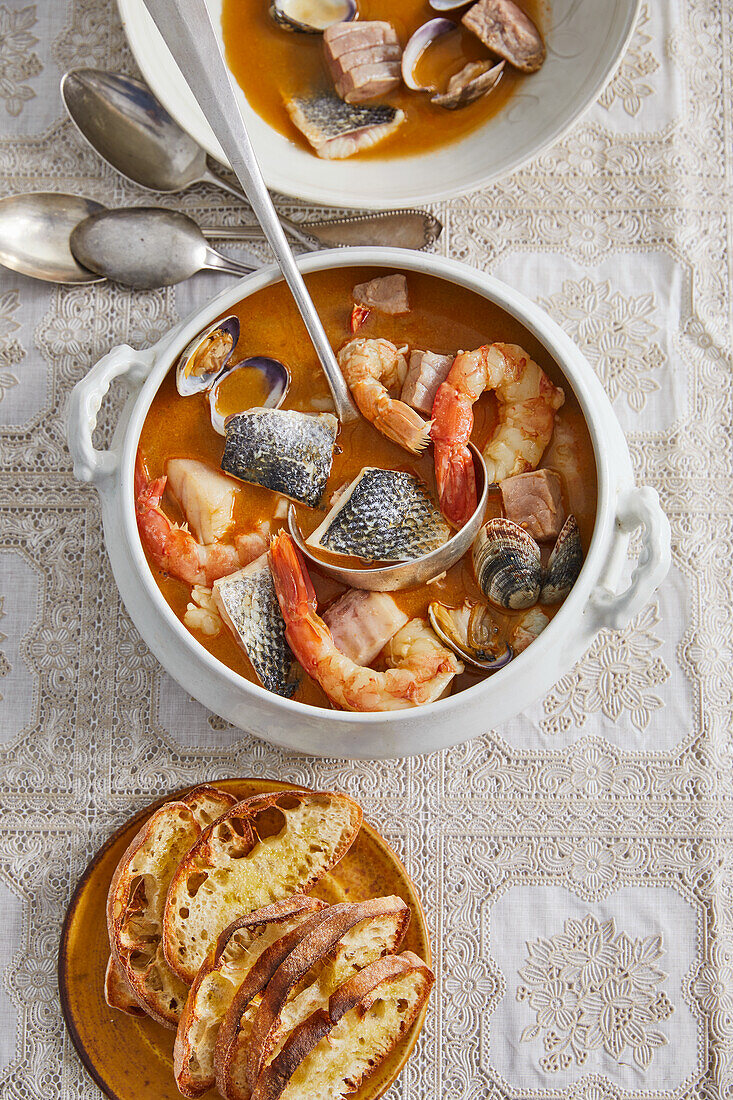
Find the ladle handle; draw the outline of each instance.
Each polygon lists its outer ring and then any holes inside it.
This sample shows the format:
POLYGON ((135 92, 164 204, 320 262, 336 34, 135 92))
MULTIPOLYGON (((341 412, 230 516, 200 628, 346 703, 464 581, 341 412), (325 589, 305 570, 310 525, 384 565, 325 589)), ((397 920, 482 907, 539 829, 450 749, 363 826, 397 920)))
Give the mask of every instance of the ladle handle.
POLYGON ((220 143, 261 225, 296 302, 327 378, 339 419, 344 423, 359 416, 350 399, 349 392, 317 312, 293 256, 264 181, 239 108, 204 0, 143 0, 220 143))
MULTIPOLYGON (((319 242, 305 232, 303 228, 282 214, 277 214, 281 224, 292 237, 311 251, 317 251, 320 247, 319 242)), ((213 171, 207 170, 201 180, 212 184, 232 195, 247 202, 247 197, 241 189, 230 184, 213 171)))

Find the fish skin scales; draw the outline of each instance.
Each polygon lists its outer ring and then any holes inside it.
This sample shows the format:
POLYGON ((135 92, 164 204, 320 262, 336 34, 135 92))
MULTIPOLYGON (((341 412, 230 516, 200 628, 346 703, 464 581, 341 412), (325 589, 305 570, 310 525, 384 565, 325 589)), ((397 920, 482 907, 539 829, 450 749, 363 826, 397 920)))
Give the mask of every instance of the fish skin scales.
POLYGON ((341 159, 372 145, 393 133, 405 119, 404 112, 386 105, 367 106, 347 103, 331 93, 316 93, 310 96, 293 96, 285 100, 285 105, 295 126, 304 134, 319 156, 328 159, 341 159))
POLYGON ((264 688, 286 698, 291 698, 299 686, 298 667, 285 638, 285 629, 266 553, 245 568, 216 582, 214 588, 214 597, 227 622, 245 651, 264 688))
POLYGON ((230 417, 225 425, 226 439, 221 465, 223 471, 243 481, 256 484, 312 507, 318 506, 330 473, 338 424, 336 417, 329 413, 315 415, 289 410, 257 408, 230 417))
POLYGON ((321 525, 307 541, 309 545, 321 547, 331 552, 360 557, 367 561, 401 561, 412 560, 444 544, 450 536, 451 530, 420 480, 407 472, 365 468, 337 501, 321 525))

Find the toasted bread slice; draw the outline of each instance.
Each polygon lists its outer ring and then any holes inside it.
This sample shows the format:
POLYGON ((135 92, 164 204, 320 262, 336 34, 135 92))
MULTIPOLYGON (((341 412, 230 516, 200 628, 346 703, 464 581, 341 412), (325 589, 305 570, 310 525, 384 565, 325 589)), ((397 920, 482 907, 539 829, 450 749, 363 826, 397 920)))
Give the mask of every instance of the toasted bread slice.
POLYGON ((200 785, 181 798, 192 810, 195 818, 201 830, 205 828, 238 802, 237 798, 229 793, 211 785, 200 785))
POLYGON ((305 893, 342 858, 358 834, 362 817, 360 808, 351 798, 337 793, 294 790, 274 793, 239 802, 205 830, 173 875, 165 907, 163 941, 167 963, 183 982, 192 983, 205 957, 210 943, 233 919, 296 893, 305 893))
POLYGON ((105 973, 104 994, 107 1005, 132 1016, 142 1017, 147 1014, 135 998, 132 989, 123 972, 110 954, 105 973))
POLYGON ((214 1085, 214 1046, 221 1022, 236 992, 265 950, 286 934, 294 930, 312 914, 327 907, 325 902, 301 895, 295 896, 258 910, 247 917, 236 920, 223 931, 202 965, 190 990, 178 1027, 174 1048, 174 1072, 179 1090, 187 1097, 197 1097, 214 1085))
POLYGON ((176 1028, 188 991, 186 984, 167 967, 162 948, 163 914, 169 883, 180 861, 201 835, 191 807, 182 801, 173 801, 161 806, 141 828, 122 857, 113 876, 107 899, 107 922, 112 956, 124 974, 138 1002, 152 1017, 165 1026, 176 1028))
POLYGON ((435 978, 425 963, 408 951, 400 955, 381 958, 356 974, 332 994, 327 1010, 317 1010, 295 1028, 274 1060, 262 1070, 250 1100, 340 1100, 357 1090, 361 1084, 385 1059, 404 1035, 426 1002, 435 978))
POLYGON ((263 1064, 271 1058, 288 1032, 317 1008, 327 1006, 330 996, 343 981, 382 955, 392 953, 402 941, 410 920, 410 909, 399 897, 386 897, 353 904, 346 903, 330 907, 323 920, 305 933, 273 974, 260 999, 250 998, 246 1006, 241 998, 235 997, 222 1025, 215 1055, 218 1088, 232 1100, 247 1100, 263 1064))

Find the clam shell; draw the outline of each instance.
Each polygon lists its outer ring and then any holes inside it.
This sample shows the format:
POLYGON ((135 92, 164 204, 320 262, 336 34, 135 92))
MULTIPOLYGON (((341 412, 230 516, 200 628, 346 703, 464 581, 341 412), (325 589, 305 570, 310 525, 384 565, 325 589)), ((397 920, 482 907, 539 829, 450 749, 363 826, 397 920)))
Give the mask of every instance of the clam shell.
POLYGON ((420 26, 409 39, 402 54, 401 65, 402 79, 407 87, 415 91, 435 91, 436 89, 424 86, 416 82, 413 74, 417 63, 424 52, 436 38, 458 29, 458 24, 451 20, 443 18, 436 18, 428 21, 420 26))
POLYGON ((311 34, 322 34, 326 28, 336 23, 352 21, 358 17, 358 9, 355 0, 271 0, 269 10, 271 18, 281 27, 288 31, 311 34))
POLYGON ((489 671, 495 671, 503 667, 512 659, 513 651, 498 635, 498 628, 492 619, 489 627, 490 614, 484 605, 476 604, 467 599, 460 608, 453 608, 438 602, 432 602, 428 608, 428 618, 432 628, 441 640, 466 662, 478 668, 489 671), (471 643, 471 621, 477 616, 486 625, 480 633, 480 641, 477 646, 471 643))
POLYGON ((225 369, 236 347, 240 332, 240 322, 236 316, 232 315, 213 323, 194 337, 180 355, 176 364, 176 384, 179 394, 184 397, 209 390, 216 380, 225 369))
POLYGON ((265 378, 267 386, 267 396, 262 403, 262 408, 279 408, 286 396, 290 381, 290 374, 286 366, 278 360, 261 356, 256 356, 244 360, 228 370, 221 371, 208 391, 211 424, 215 431, 221 435, 226 435, 225 422, 227 418, 220 412, 217 406, 218 392, 223 381, 236 371, 243 369, 259 370, 265 378))
POLYGON ((503 60, 495 64, 489 61, 469 63, 450 79, 445 93, 432 95, 431 102, 446 109, 454 110, 467 106, 492 90, 500 79, 506 63, 503 60))
POLYGON ((489 601, 500 607, 517 610, 533 606, 539 598, 542 579, 541 555, 539 547, 533 538, 518 524, 501 517, 489 520, 481 529, 473 545, 473 562, 478 585, 489 601))
POLYGON ((570 515, 561 530, 549 559, 540 595, 540 602, 544 604, 555 604, 565 599, 577 579, 583 564, 583 552, 579 529, 575 517, 570 515))

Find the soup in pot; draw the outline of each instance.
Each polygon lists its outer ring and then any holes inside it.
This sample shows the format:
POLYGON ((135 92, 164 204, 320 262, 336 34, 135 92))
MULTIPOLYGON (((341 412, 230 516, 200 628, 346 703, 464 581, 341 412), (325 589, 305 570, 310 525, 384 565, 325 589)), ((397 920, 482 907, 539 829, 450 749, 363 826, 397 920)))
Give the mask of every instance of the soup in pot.
POLYGON ((350 423, 338 424, 324 374, 287 287, 281 282, 253 294, 197 337, 168 373, 152 401, 140 436, 136 474, 136 516, 152 574, 172 611, 211 654, 249 681, 307 704, 363 711, 411 708, 469 688, 515 659, 547 625, 574 584, 592 536, 596 504, 596 468, 589 433, 576 397, 547 351, 515 318, 478 295, 434 276, 364 267, 310 273, 307 283, 360 415, 350 423), (385 593, 349 588, 333 575, 340 565, 366 571, 391 563, 417 560, 443 546, 469 521, 478 524, 473 546, 447 571, 416 587, 385 593), (483 452, 490 485, 485 516, 475 516, 481 485, 467 441, 483 452), (300 550, 287 525, 291 505, 303 539, 300 550))

